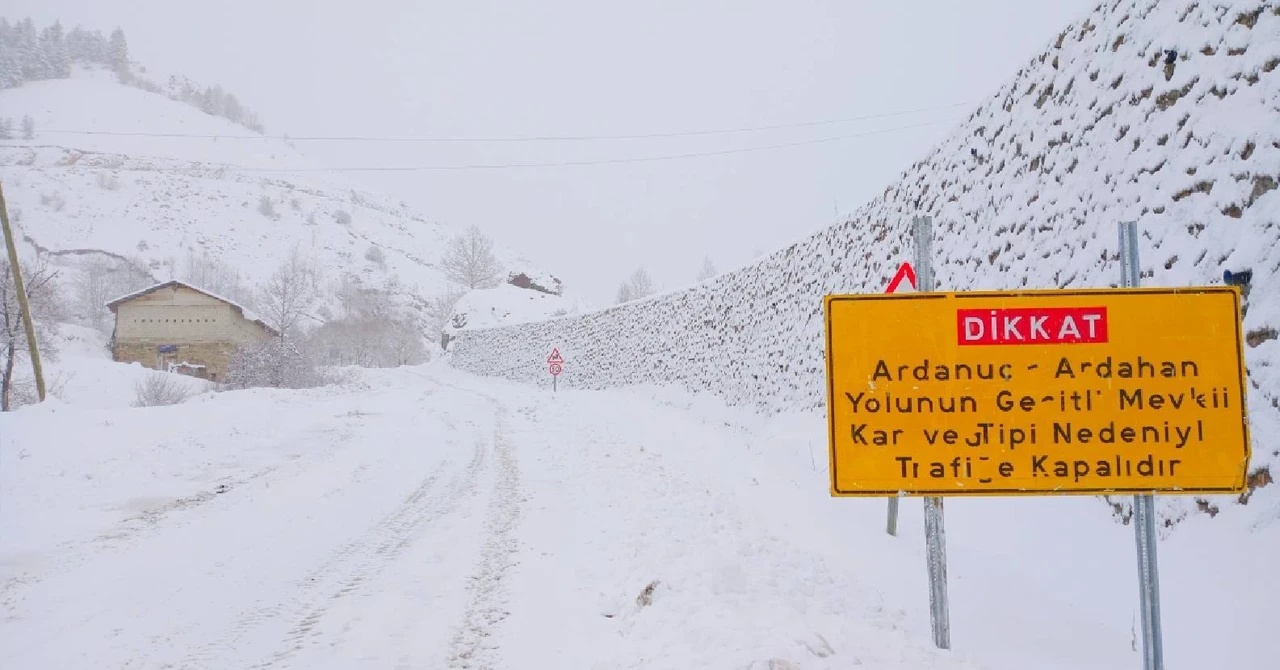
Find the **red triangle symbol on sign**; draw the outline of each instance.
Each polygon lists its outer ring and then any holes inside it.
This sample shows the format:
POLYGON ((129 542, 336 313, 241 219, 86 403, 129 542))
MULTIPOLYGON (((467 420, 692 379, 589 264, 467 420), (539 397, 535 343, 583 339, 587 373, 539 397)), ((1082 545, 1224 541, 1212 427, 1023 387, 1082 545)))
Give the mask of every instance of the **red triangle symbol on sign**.
POLYGON ((553 351, 551 355, 548 359, 548 363, 562 363, 564 360, 557 348, 553 348, 553 351))
POLYGON ((887 294, 902 292, 914 292, 916 284, 916 276, 914 270, 910 264, 903 262, 885 290, 887 294), (908 288, 902 288, 901 286, 905 278, 908 282, 908 288))

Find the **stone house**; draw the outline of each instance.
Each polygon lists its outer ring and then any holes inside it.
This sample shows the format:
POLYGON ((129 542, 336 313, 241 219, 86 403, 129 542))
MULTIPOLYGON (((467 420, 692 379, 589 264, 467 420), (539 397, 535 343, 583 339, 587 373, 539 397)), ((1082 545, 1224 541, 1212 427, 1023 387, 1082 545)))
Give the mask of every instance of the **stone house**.
POLYGON ((106 305, 115 315, 115 327, 111 341, 113 360, 120 362, 136 362, 148 368, 183 373, 217 382, 225 379, 230 360, 239 347, 263 341, 278 335, 276 331, 235 302, 180 281, 169 281, 117 298, 106 305))

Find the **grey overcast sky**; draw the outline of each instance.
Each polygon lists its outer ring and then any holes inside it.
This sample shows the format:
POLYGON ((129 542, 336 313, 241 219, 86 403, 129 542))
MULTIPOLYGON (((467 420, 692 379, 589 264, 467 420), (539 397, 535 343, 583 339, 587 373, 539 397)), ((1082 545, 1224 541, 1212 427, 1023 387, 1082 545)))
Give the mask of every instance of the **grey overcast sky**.
POLYGON ((724 271, 832 223, 878 193, 951 131, 953 125, 1094 4, 1080 0, 845 0, 660 0, 624 3, 581 0, 428 2, 381 0, 225 0, 197 3, 168 0, 5 0, 2 15, 104 29, 124 27, 135 61, 226 87, 263 116, 270 134, 467 136, 626 135, 776 126, 968 103, 964 106, 857 121, 732 134, 598 141, 376 144, 307 142, 298 147, 327 166, 452 165, 576 162, 737 150, 917 126, 904 130, 787 148, 674 160, 578 166, 350 174, 360 185, 398 196, 430 217, 457 227, 475 224, 565 280, 571 291, 599 304, 610 302, 620 281, 636 267, 647 267, 659 288, 674 289, 692 282, 705 255, 724 271))

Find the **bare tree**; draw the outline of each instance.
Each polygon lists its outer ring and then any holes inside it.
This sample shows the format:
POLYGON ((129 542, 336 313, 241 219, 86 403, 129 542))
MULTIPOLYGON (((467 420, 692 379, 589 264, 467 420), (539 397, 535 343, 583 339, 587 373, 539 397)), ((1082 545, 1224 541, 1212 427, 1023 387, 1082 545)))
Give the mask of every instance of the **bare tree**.
POLYGON ((22 127, 23 139, 28 140, 34 139, 35 135, 35 124, 34 119, 28 115, 23 117, 22 122, 22 127))
POLYGON ((172 405, 182 403, 192 395, 191 391, 179 375, 165 372, 153 372, 135 384, 135 399, 133 403, 133 407, 152 407, 172 405))
POLYGON ((634 289, 630 281, 624 281, 619 287, 616 298, 616 302, 619 304, 630 302, 636 299, 634 289))
POLYGON ((87 321, 92 328, 105 332, 110 330, 110 312, 105 306, 108 301, 148 286, 153 282, 151 276, 139 267, 127 262, 100 256, 94 256, 83 265, 73 284, 79 315, 87 321))
POLYGON ((700 270, 697 276, 698 282, 702 282, 712 278, 718 274, 718 271, 711 259, 706 257, 700 270))
POLYGON ((318 274, 311 264, 295 248, 288 259, 275 272, 260 292, 258 306, 268 324, 278 331, 281 339, 294 335, 301 320, 314 306, 320 296, 318 274))
MULTIPOLYGON (((58 322, 63 318, 65 301, 56 280, 57 274, 42 257, 34 262, 21 262, 20 266, 42 360, 56 360, 57 353, 54 337, 58 322)), ((0 258, 0 354, 3 358, 3 371, 0 375, 0 410, 7 411, 13 409, 12 400, 15 367, 20 358, 28 357, 28 346, 26 332, 10 265, 7 258, 0 258)))
POLYGON ((654 290, 652 282, 645 268, 638 268, 620 287, 617 296, 618 304, 640 299, 652 294, 654 290))
POLYGON ((255 309, 257 298, 251 288, 245 284, 239 272, 235 267, 202 251, 198 256, 194 249, 189 251, 180 276, 182 280, 192 285, 255 309))
POLYGON ((431 299, 426 306, 426 311, 431 332, 438 334, 444 330, 453 312, 455 306, 464 294, 460 291, 450 290, 431 299))
POLYGON ((498 285, 501 278, 502 269, 493 251, 493 243, 475 226, 470 226, 465 234, 455 237, 450 243, 447 251, 442 260, 442 268, 449 279, 469 289, 490 288, 498 285))

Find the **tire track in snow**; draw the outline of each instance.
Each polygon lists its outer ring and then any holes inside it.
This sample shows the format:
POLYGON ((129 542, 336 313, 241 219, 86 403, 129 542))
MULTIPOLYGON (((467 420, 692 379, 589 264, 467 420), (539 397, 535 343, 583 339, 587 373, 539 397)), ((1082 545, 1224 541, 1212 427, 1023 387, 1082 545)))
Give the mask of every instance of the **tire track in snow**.
POLYGON ((352 574, 352 564, 374 545, 381 548, 387 541, 379 542, 379 538, 392 537, 412 524, 416 516, 420 515, 424 500, 430 501, 428 494, 439 479, 439 470, 424 479, 397 509, 355 540, 343 546, 300 581, 294 603, 284 602, 252 609, 240 615, 230 631, 220 639, 199 648, 184 659, 180 667, 204 667, 224 660, 223 653, 235 650, 244 637, 266 623, 278 618, 287 612, 291 605, 296 608, 321 598, 315 593, 333 581, 335 575, 352 574))
POLYGON ((478 440, 469 465, 442 491, 436 487, 442 472, 448 468, 447 461, 422 481, 396 509, 356 539, 341 547, 298 583, 293 597, 284 602, 252 609, 242 615, 228 633, 218 640, 203 646, 183 660, 181 667, 203 667, 220 666, 254 631, 283 619, 287 623, 287 628, 276 649, 266 660, 246 667, 262 668, 279 667, 313 640, 316 628, 334 601, 350 594, 379 573, 415 540, 420 529, 433 520, 452 511, 476 486, 475 482, 487 461, 486 445, 478 440))
MULTIPOLYGON (((40 572, 17 575, 0 584, 0 606, 13 616, 16 611, 14 603, 19 590, 37 585, 49 577, 67 573, 89 562, 113 554, 133 550, 140 541, 158 536, 162 531, 191 522, 186 513, 201 509, 204 505, 230 493, 246 485, 267 483, 293 476, 306 468, 333 457, 333 451, 308 450, 299 448, 297 457, 264 466, 238 478, 224 479, 219 486, 198 491, 122 518, 113 525, 92 536, 65 541, 56 546, 43 563, 40 572)), ((349 428, 341 426, 320 426, 301 431, 290 439, 290 443, 311 444, 340 443, 349 439, 353 433, 349 428), (336 433, 337 439, 328 439, 336 433)))
MULTIPOLYGON (((512 444, 506 431, 506 411, 496 399, 488 398, 497 406, 494 433, 494 449, 497 468, 486 521, 486 537, 475 571, 470 580, 471 598, 460 625, 450 645, 448 668, 496 668, 499 658, 497 648, 487 643, 495 627, 508 617, 504 577, 514 562, 513 557, 519 548, 513 535, 520 517, 520 496, 519 471, 512 444)), ((406 667, 406 660, 402 659, 399 667, 406 667)))
POLYGON ((443 493, 435 497, 410 520, 398 524, 388 533, 371 553, 357 554, 358 559, 349 571, 337 571, 337 577, 327 579, 327 584, 309 602, 298 609, 295 615, 295 623, 284 638, 285 647, 272 654, 269 659, 252 667, 259 669, 285 667, 291 658, 319 636, 316 629, 334 602, 357 591, 361 585, 373 579, 418 538, 418 530, 430 522, 453 513, 462 502, 475 494, 478 480, 488 461, 488 448, 484 441, 477 440, 474 445, 473 457, 461 476, 455 479, 443 493))

